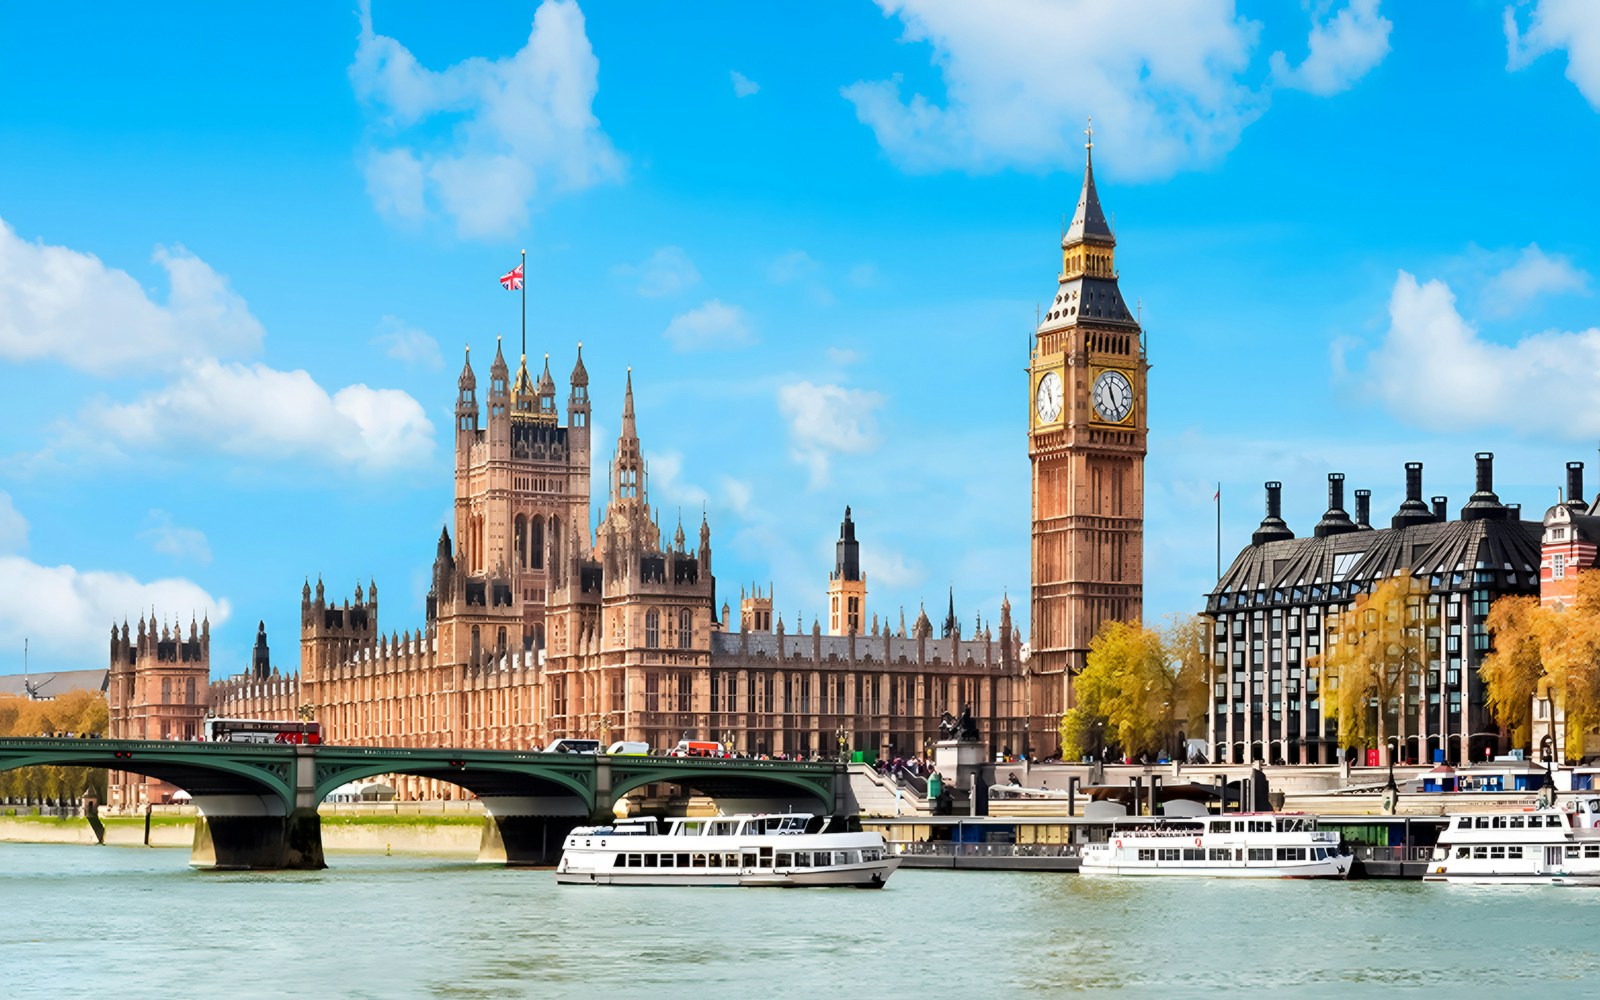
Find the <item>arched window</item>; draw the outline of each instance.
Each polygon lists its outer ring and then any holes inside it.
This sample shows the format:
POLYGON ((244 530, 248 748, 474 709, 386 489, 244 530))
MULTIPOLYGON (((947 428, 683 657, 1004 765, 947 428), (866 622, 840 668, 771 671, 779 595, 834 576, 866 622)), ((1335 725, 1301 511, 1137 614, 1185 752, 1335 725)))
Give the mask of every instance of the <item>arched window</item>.
POLYGON ((551 563, 557 563, 561 560, 563 551, 562 547, 561 522, 557 516, 551 516, 548 522, 548 548, 551 563))
POLYGON ((543 569, 545 564, 544 546, 545 542, 545 525, 543 516, 535 516, 532 520, 530 534, 530 566, 534 569, 543 569))
POLYGON ((196 704, 196 693, 195 678, 191 676, 185 679, 185 704, 192 705, 196 704))
POLYGON ((658 648, 660 644, 660 611, 655 608, 650 608, 647 612, 645 618, 645 647, 650 648, 658 648))
POLYGON ((679 610, 678 623, 678 640, 677 644, 679 649, 691 649, 693 635, 692 624, 692 613, 690 609, 684 608, 679 610))
POLYGON ((161 687, 161 700, 162 704, 168 704, 172 702, 171 679, 163 677, 161 687))
POLYGON ((525 516, 518 514, 514 522, 514 544, 516 563, 519 569, 529 569, 527 542, 527 520, 525 516))

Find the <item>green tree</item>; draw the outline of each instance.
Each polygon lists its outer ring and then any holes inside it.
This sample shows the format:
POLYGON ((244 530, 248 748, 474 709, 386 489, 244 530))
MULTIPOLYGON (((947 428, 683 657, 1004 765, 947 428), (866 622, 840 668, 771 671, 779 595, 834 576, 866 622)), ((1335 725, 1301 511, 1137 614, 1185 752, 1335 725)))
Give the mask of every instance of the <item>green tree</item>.
POLYGON ((1397 719, 1397 738, 1404 745, 1407 689, 1417 683, 1426 657, 1423 624, 1427 586, 1406 571, 1379 581, 1369 593, 1358 595, 1353 603, 1329 622, 1324 652, 1312 662, 1321 675, 1323 712, 1338 721, 1340 742, 1345 746, 1371 745, 1384 748, 1389 736, 1388 719, 1392 715, 1397 719))

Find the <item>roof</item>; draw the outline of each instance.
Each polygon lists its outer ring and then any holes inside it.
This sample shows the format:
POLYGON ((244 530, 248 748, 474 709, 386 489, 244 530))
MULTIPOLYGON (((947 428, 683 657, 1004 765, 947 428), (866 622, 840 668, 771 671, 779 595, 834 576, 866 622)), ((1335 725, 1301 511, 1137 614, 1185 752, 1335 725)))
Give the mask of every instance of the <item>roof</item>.
POLYGON ((1042 324, 1049 327, 1053 323, 1068 325, 1084 322, 1123 324, 1137 330, 1136 320, 1128 311, 1116 279, 1083 275, 1058 282, 1058 289, 1042 324))
POLYGON ((52 698, 70 691, 80 689, 104 692, 108 686, 109 672, 106 668, 97 669, 5 675, 0 675, 0 695, 27 696, 30 685, 36 697, 52 698))
POLYGON ((1064 245, 1088 240, 1093 241, 1114 242, 1114 238, 1099 201, 1092 169, 1092 152, 1086 156, 1085 177, 1078 204, 1071 224, 1064 237, 1064 245))
POLYGON ((1273 604, 1296 603, 1317 604, 1348 599, 1362 585, 1406 570, 1420 578, 1427 578, 1431 589, 1447 591, 1486 589, 1499 593, 1536 593, 1539 586, 1541 523, 1507 519, 1443 522, 1268 542, 1246 547, 1233 561, 1208 599, 1207 610, 1214 613, 1225 608, 1219 596, 1267 591, 1273 604))

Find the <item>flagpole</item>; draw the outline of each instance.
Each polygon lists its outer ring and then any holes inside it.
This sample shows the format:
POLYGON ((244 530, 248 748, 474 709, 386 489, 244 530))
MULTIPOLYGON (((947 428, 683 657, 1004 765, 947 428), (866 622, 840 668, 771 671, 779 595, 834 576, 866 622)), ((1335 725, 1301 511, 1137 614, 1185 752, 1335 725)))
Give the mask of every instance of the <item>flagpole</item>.
POLYGON ((524 248, 521 252, 522 294, 522 320, 521 353, 524 358, 526 357, 526 289, 527 285, 526 266, 526 251, 524 248))
POLYGON ((1221 516, 1220 493, 1220 482, 1219 480, 1215 496, 1216 500, 1216 575, 1219 585, 1221 577, 1221 516))

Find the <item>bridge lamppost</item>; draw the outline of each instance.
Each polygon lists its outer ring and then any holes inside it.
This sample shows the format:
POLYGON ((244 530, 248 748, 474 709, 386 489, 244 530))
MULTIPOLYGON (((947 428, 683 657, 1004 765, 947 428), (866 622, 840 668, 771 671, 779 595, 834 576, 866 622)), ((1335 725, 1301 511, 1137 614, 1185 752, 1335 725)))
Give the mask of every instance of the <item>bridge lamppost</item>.
POLYGON ((836 735, 838 747, 838 760, 842 762, 846 760, 847 735, 846 730, 842 722, 837 727, 836 735))

